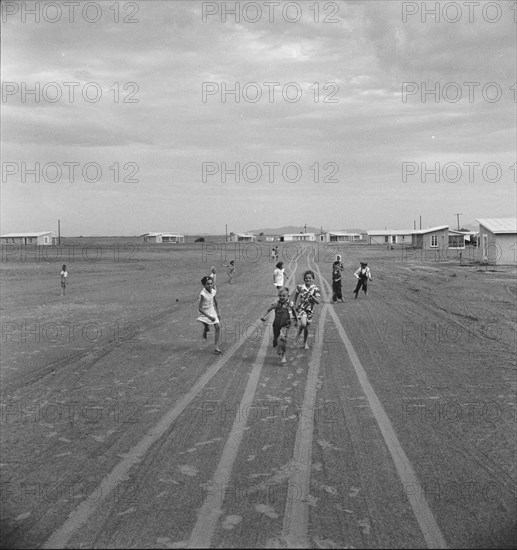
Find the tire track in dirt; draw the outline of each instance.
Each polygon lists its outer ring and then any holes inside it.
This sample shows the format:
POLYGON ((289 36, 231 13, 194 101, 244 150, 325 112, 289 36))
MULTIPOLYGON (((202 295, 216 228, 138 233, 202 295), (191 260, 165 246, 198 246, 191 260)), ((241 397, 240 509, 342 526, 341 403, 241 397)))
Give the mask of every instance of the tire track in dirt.
MULTIPOLYGON (((205 548, 209 547, 216 528, 216 524, 221 514, 222 498, 217 492, 208 495, 198 514, 197 520, 190 537, 187 548, 205 548)), ((212 483, 219 487, 226 487, 230 480, 234 464, 247 426, 247 422, 241 422, 236 419, 227 440, 215 472, 211 480, 212 483)), ((269 331, 265 330, 259 348, 247 385, 244 391, 239 410, 243 410, 247 404, 253 402, 266 356, 266 349, 269 343, 270 336, 269 331)), ((294 278, 296 273, 296 266, 292 261, 289 265, 290 278, 294 278)), ((271 327, 274 320, 271 316, 266 326, 271 327)))
MULTIPOLYGON (((355 350, 334 310, 330 309, 330 314, 333 319, 339 335, 346 349, 369 405, 378 425, 396 468, 403 486, 420 487, 420 483, 411 464, 400 443, 391 422, 373 388, 355 350)), ((445 540, 427 502, 419 490, 418 496, 409 494, 408 499, 426 542, 430 548, 447 548, 445 540)), ((317 264, 316 269, 324 283, 330 289, 328 282, 322 278, 317 264)))
MULTIPOLYGON (((67 519, 46 541, 42 548, 64 548, 74 533, 84 525, 106 499, 114 490, 120 482, 126 479, 131 468, 138 465, 152 446, 161 439, 187 407, 209 382, 235 354, 240 347, 247 341, 245 337, 231 346, 220 359, 213 364, 209 369, 176 404, 172 409, 168 411, 152 429, 147 432, 141 440, 126 453, 125 457, 105 476, 94 492, 70 514, 67 519)), ((234 436, 229 438, 229 450, 226 455, 225 460, 238 450, 240 433, 237 431, 234 436)), ((150 318, 156 323, 165 316, 167 310, 150 318)), ((262 344, 255 364, 259 365, 263 361, 262 344)), ((245 394, 246 398, 252 396, 254 390, 253 383, 245 394)), ((270 335, 266 331, 263 340, 267 344, 270 335)), ((259 376, 255 376, 255 388, 259 376)), ((256 368, 259 375, 261 368, 256 368)), ((221 469, 225 466, 221 462, 221 469)), ((209 538, 212 534, 208 532, 209 538)), ((295 265, 293 261, 290 265, 295 265)))

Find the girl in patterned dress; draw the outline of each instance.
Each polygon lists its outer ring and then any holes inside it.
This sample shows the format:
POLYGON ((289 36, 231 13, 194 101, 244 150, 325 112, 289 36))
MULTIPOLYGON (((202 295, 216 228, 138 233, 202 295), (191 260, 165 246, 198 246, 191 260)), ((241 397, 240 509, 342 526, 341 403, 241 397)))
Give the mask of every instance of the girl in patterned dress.
POLYGON ((307 351, 309 348, 307 342, 309 325, 311 324, 313 317, 313 310, 314 304, 319 304, 320 290, 314 283, 315 276, 313 270, 307 270, 303 275, 304 284, 297 284, 295 296, 293 302, 300 321, 298 330, 297 339, 298 340, 303 329, 304 335, 304 347, 307 351), (298 298, 300 298, 299 304, 297 305, 298 298))

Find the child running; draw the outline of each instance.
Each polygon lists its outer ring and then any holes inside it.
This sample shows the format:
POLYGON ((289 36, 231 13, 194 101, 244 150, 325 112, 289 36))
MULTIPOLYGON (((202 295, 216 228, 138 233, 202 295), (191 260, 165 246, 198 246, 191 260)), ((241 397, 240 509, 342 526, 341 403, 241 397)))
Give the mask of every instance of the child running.
POLYGON ((216 276, 217 278, 216 271, 216 266, 211 266, 211 270, 209 274, 208 273, 208 277, 212 278, 213 284, 213 289, 216 290, 216 276))
POLYGON ((233 285, 234 281, 233 281, 235 274, 235 262, 236 261, 232 260, 227 264, 223 264, 223 266, 228 268, 227 272, 228 278, 228 283, 233 285))
POLYGON ((275 318, 273 324, 273 347, 278 347, 277 352, 281 363, 286 363, 287 361, 285 356, 288 331, 291 326, 291 318, 293 318, 296 327, 298 323, 298 316, 294 307, 294 303, 289 301, 289 288, 283 287, 278 290, 278 300, 270 305, 261 320, 262 322, 266 322, 267 315, 273 310, 275 310, 275 318))
POLYGON ((211 277, 206 276, 201 279, 201 282, 204 287, 199 296, 198 310, 201 315, 196 320, 203 324, 202 338, 207 341, 207 334, 209 331, 209 326, 213 324, 215 331, 215 345, 214 354, 221 354, 222 352, 218 345, 220 333, 220 325, 219 323, 221 316, 218 309, 217 301, 215 297, 216 291, 213 287, 213 281, 211 277))
POLYGON ((273 273, 273 282, 277 289, 278 290, 284 287, 284 281, 290 277, 285 273, 284 263, 280 261, 276 264, 276 268, 273 273))
POLYGON ((303 275, 304 284, 300 284, 296 286, 296 291, 294 299, 294 305, 297 312, 300 323, 298 329, 297 340, 298 340, 303 329, 304 335, 304 349, 308 350, 309 348, 307 343, 308 333, 308 328, 312 321, 314 304, 319 304, 320 290, 314 283, 315 276, 313 270, 307 270, 303 275), (299 297, 301 302, 296 306, 299 297))
POLYGON ((355 295, 356 300, 359 292, 362 287, 366 298, 367 294, 367 286, 368 280, 372 281, 371 273, 369 268, 367 262, 360 262, 360 267, 355 271, 354 276, 358 279, 356 287, 354 291, 355 295))
POLYGON ((66 293, 67 276, 68 276, 66 265, 62 265, 62 270, 60 274, 61 280, 61 294, 63 297, 66 293))

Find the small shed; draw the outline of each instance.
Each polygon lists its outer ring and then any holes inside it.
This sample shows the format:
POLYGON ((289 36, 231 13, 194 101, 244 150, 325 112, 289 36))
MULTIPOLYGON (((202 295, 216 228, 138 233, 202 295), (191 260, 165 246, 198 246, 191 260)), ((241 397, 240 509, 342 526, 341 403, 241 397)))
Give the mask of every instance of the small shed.
POLYGON ((32 232, 10 233, 0 236, 0 241, 4 244, 39 245, 49 245, 56 244, 56 239, 52 231, 45 231, 43 232, 32 232))
POLYGON ((483 219, 477 219, 479 226, 479 239, 478 260, 492 265, 513 265, 517 264, 517 218, 485 218, 483 219))

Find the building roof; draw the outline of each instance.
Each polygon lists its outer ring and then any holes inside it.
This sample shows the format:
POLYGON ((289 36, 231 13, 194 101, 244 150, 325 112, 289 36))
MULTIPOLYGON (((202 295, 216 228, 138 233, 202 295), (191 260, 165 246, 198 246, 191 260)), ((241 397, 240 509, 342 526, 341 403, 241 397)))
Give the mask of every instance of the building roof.
POLYGON ((449 234, 456 235, 462 235, 467 236, 476 235, 480 232, 478 231, 467 230, 461 231, 463 230, 457 230, 449 229, 449 234))
POLYGON ((327 234, 341 236, 345 236, 360 235, 360 233, 353 233, 341 231, 325 231, 327 232, 319 233, 320 235, 323 234, 323 235, 327 234))
POLYGON ((424 234, 441 230, 449 229, 449 225, 443 225, 424 229, 416 230, 406 230, 408 229, 400 230, 368 230, 367 233, 369 235, 399 235, 404 236, 417 234, 424 234))
POLYGON ((486 218, 484 219, 477 219, 480 225, 482 225, 486 228, 493 233, 517 233, 517 218, 486 218))
POLYGON ((287 236, 304 236, 306 235, 311 236, 309 235, 315 236, 315 233, 288 233, 283 235, 284 237, 287 236))
POLYGON ((366 235, 410 235, 414 233, 416 231, 412 230, 368 230, 366 235))
POLYGON ((151 232, 150 233, 146 233, 140 236, 143 237, 145 236, 150 237, 154 237, 163 236, 167 237, 176 236, 181 236, 179 237, 185 236, 178 233, 160 232, 161 233, 151 232))
POLYGON ((1 238, 7 237, 11 238, 28 237, 36 237, 48 235, 54 233, 51 231, 45 231, 41 232, 30 232, 12 233, 1 235, 1 238))
POLYGON ((416 230, 412 231, 412 234, 424 234, 428 233, 442 230, 449 229, 449 225, 444 225, 440 226, 437 226, 429 228, 418 230, 416 230))

